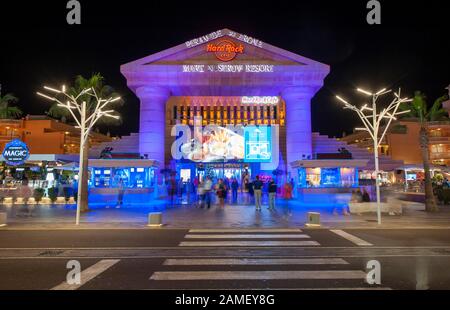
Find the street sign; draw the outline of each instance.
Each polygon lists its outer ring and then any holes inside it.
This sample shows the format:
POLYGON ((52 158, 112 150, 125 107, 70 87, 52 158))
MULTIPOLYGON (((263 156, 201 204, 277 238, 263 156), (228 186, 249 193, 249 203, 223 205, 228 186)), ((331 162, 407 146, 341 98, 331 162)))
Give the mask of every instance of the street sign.
POLYGON ((8 166, 9 165, 16 166, 24 164, 24 162, 28 159, 30 154, 27 146, 23 141, 16 139, 15 139, 10 142, 6 144, 2 154, 8 166))

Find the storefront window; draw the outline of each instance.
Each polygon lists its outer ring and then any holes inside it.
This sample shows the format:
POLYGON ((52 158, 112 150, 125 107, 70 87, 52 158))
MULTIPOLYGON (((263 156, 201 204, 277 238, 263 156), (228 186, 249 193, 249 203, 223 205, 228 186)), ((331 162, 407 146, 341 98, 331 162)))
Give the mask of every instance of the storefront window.
POLYGON ((358 186, 358 169, 354 168, 346 168, 335 167, 331 168, 298 168, 299 186, 302 188, 325 187, 351 187, 358 186))
POLYGON ((98 188, 102 188, 115 187, 119 186, 120 181, 122 181, 124 187, 129 188, 141 188, 153 186, 154 182, 154 169, 150 168, 136 167, 125 167, 123 168, 93 168, 92 180, 91 183, 93 187, 98 188))
POLYGON ((358 178, 357 177, 357 170, 354 168, 340 168, 341 176, 341 185, 344 187, 349 187, 356 186, 358 178))
POLYGON ((322 168, 321 171, 321 186, 324 187, 336 187, 340 186, 340 173, 339 168, 322 168))
POLYGON ((321 177, 321 169, 319 168, 307 168, 306 171, 306 183, 307 187, 320 187, 321 177))

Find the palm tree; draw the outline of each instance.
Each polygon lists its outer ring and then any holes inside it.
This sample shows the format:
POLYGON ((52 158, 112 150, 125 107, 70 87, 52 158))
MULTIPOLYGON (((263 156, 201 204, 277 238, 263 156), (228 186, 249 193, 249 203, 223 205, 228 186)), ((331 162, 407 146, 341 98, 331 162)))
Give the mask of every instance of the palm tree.
MULTIPOLYGON (((90 78, 86 78, 81 75, 75 76, 74 85, 69 88, 67 92, 68 94, 76 96, 84 89, 89 88, 94 88, 99 97, 104 98, 115 97, 119 97, 112 87, 104 84, 104 77, 99 73, 94 73, 90 78)), ((70 112, 66 108, 58 106, 56 102, 50 108, 47 114, 52 117, 63 120, 69 120, 72 118, 70 112)), ((101 126, 120 125, 122 121, 119 119, 103 117, 96 124, 101 126)), ((94 111, 95 107, 94 98, 89 95, 85 95, 80 98, 80 101, 86 101, 87 105, 87 113, 88 115, 94 111)), ((123 105, 123 100, 117 100, 108 107, 117 108, 123 105)), ((115 112, 116 116, 120 113, 115 112)))
MULTIPOLYGON (((93 88, 101 99, 102 98, 119 97, 111 86, 104 84, 104 77, 99 73, 95 73, 91 77, 86 78, 79 74, 75 79, 73 86, 69 87, 67 93, 76 97, 82 90, 89 88, 93 88)), ((81 211, 84 212, 88 211, 88 193, 87 189, 88 175, 88 163, 89 143, 84 144, 84 152, 83 165, 82 169, 83 173, 82 179, 84 184, 81 185, 81 211)), ((71 116, 70 111, 55 104, 52 105, 47 114, 55 118, 59 118, 63 121, 70 120, 71 116)), ((80 97, 79 101, 85 101, 87 109, 87 116, 94 112, 96 103, 94 98, 88 94, 80 97)), ((122 121, 113 118, 103 117, 96 123, 101 126, 119 125, 122 121)), ((118 100, 107 107, 116 108, 124 104, 122 100, 118 100)), ((111 114, 120 115, 116 112, 111 114)))
POLYGON ((0 119, 13 119, 18 118, 22 115, 22 111, 16 106, 11 106, 11 104, 17 103, 18 99, 17 97, 10 93, 8 93, 3 96, 1 94, 1 84, 0 87, 0 119))
POLYGON ((425 179, 425 205, 426 211, 433 212, 438 211, 438 209, 433 192, 432 182, 430 170, 429 147, 429 140, 427 128, 428 123, 435 121, 448 120, 448 114, 446 110, 442 108, 442 104, 447 98, 447 94, 436 99, 430 109, 428 110, 425 94, 419 91, 416 91, 412 102, 405 104, 400 108, 403 110, 409 110, 411 111, 404 116, 418 119, 420 124, 419 139, 424 169, 425 179))

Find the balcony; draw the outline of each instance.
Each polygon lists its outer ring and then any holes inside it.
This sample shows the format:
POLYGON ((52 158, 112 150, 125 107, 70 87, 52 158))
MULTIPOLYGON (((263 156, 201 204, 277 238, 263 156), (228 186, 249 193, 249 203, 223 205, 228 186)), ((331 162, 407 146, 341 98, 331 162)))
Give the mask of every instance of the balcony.
POLYGON ((450 159, 450 152, 430 152, 430 160, 437 160, 442 159, 447 160, 445 159, 450 159))
POLYGON ((450 136, 429 136, 429 144, 450 144, 450 136))

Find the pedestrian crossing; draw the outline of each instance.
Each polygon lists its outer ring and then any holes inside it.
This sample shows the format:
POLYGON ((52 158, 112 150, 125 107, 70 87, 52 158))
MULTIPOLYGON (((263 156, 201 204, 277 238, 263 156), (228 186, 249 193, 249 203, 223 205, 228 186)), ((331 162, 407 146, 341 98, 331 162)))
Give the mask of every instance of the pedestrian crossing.
POLYGON ((337 288, 360 289, 380 289, 380 286, 370 286, 365 282, 366 272, 351 266, 349 262, 342 258, 336 257, 293 257, 288 255, 290 247, 319 247, 320 243, 300 229, 190 229, 183 238, 178 247, 202 248, 213 247, 236 248, 236 256, 204 258, 206 257, 167 258, 163 261, 160 269, 154 271, 149 278, 151 288, 184 289, 283 289, 333 289, 337 288), (274 257, 245 257, 245 248, 285 248, 287 255, 274 257))
POLYGON ((222 229, 192 229, 185 235, 184 239, 189 241, 181 241, 179 246, 184 247, 261 247, 304 246, 317 246, 321 245, 316 241, 303 239, 310 239, 309 235, 302 233, 301 229, 222 229))

